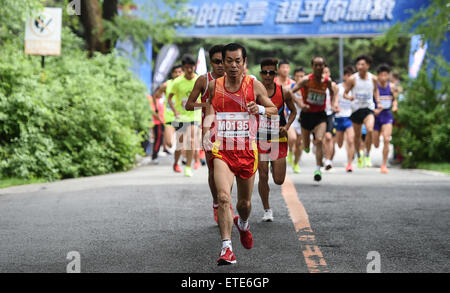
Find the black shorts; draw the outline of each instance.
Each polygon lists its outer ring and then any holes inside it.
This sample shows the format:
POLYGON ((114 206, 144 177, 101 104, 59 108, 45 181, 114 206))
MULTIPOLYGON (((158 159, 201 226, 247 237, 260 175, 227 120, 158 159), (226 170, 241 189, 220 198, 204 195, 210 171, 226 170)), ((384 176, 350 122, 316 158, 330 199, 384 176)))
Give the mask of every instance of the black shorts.
POLYGON ((195 121, 185 122, 180 122, 174 121, 170 124, 175 128, 176 131, 182 130, 180 131, 186 131, 188 126, 191 125, 199 125, 199 122, 195 121))
POLYGON ((300 115, 299 121, 301 125, 301 127, 307 130, 312 131, 318 125, 322 123, 326 123, 327 121, 327 116, 325 112, 326 111, 318 112, 304 112, 302 111, 300 115))
POLYGON ((334 124, 334 115, 329 115, 328 114, 326 124, 327 122, 326 128, 326 132, 328 132, 335 136, 336 132, 334 124))
POLYGON ((364 109, 360 109, 353 113, 352 114, 350 117, 351 121, 356 124, 363 124, 363 123, 365 119, 368 115, 374 115, 374 111, 373 111, 368 108, 362 108, 364 109))

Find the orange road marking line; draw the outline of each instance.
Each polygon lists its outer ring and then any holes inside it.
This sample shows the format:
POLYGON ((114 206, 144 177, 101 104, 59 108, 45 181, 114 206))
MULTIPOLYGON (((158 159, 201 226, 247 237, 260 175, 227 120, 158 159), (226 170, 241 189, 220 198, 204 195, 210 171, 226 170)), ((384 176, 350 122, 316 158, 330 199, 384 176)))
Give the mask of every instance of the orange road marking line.
POLYGON ((315 243, 315 237, 311 228, 306 210, 300 200, 296 191, 294 184, 287 174, 285 181, 281 187, 282 189, 282 194, 286 203, 295 229, 299 236, 299 240, 302 247, 302 251, 309 273, 315 273, 328 272, 328 268, 326 262, 320 249, 315 243))

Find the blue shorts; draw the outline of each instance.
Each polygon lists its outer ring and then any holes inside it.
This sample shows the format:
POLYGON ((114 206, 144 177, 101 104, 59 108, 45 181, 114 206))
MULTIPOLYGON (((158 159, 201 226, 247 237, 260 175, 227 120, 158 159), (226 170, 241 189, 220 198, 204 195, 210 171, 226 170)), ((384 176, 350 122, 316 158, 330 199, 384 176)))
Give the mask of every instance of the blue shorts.
POLYGON ((335 118, 334 122, 334 126, 336 130, 336 131, 340 131, 345 132, 348 128, 352 127, 352 122, 350 118, 348 117, 341 117, 339 118, 335 118))

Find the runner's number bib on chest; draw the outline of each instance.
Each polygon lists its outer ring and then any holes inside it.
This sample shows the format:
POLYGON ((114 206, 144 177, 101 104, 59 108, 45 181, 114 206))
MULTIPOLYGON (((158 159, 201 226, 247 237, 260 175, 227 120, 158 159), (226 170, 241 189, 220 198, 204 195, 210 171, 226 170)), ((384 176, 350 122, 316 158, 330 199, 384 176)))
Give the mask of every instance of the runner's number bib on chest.
POLYGON ((245 137, 245 138, 249 137, 249 133, 250 127, 249 125, 250 117, 248 112, 220 112, 216 113, 216 117, 218 125, 218 137, 230 138, 233 137, 245 137))
POLYGON ((259 124, 258 131, 261 133, 271 134, 274 135, 279 133, 280 121, 280 116, 278 115, 274 115, 270 117, 262 116, 263 115, 259 116, 259 124))
POLYGON ((311 104, 318 105, 323 105, 326 99, 326 92, 316 91, 313 89, 309 89, 307 97, 307 102, 311 104))

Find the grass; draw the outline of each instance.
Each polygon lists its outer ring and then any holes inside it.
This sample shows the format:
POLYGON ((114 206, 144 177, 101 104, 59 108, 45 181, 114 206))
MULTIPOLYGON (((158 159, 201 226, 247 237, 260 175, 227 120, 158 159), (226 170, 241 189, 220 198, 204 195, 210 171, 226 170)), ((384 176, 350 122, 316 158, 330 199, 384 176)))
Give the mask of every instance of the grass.
POLYGON ((30 184, 33 184, 46 182, 46 180, 44 179, 29 179, 11 178, 0 178, 0 188, 2 188, 14 186, 30 184))
POLYGON ((450 163, 419 163, 417 167, 419 169, 424 169, 429 170, 442 172, 448 174, 450 174, 450 163))

